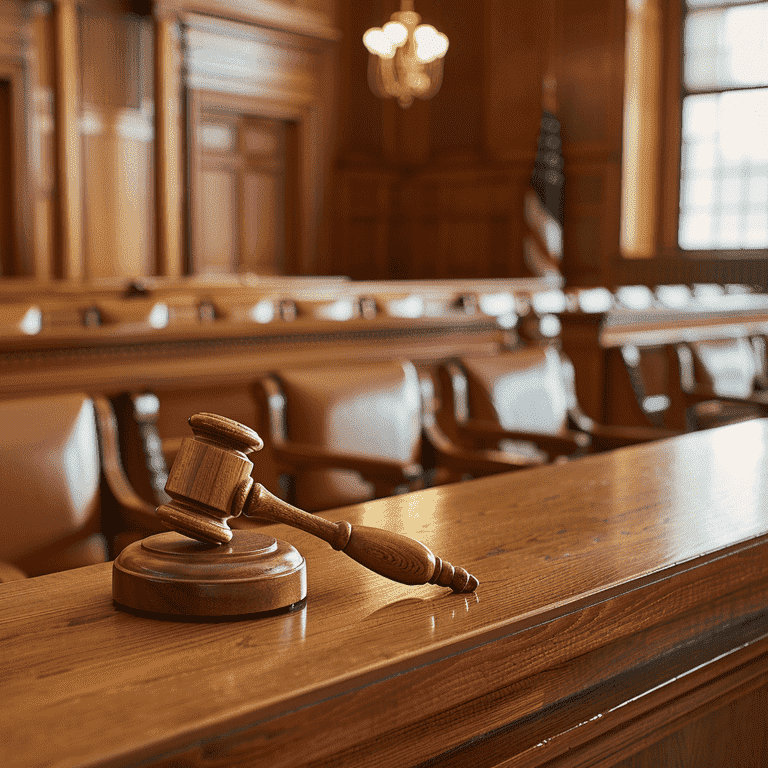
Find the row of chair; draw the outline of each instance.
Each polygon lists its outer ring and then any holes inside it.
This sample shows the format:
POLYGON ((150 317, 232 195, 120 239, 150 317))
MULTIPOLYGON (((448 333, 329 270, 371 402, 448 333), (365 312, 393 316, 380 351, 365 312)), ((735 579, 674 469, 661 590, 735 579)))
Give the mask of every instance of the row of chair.
POLYGON ((580 411, 574 395, 572 365, 553 348, 535 346, 495 355, 449 360, 433 368, 419 367, 406 360, 380 361, 365 365, 335 364, 283 369, 258 378, 239 391, 214 384, 209 388, 127 392, 108 399, 78 393, 0 402, 0 463, 7 468, 0 481, 5 510, 1 519, 0 562, 31 575, 87 564, 113 556, 129 542, 162 529, 153 509, 167 499, 162 486, 186 430, 172 424, 165 410, 189 415, 200 410, 215 411, 255 426, 265 440, 265 450, 255 456, 254 478, 297 505, 315 512, 394 493, 494 473, 538 466, 544 462, 668 436, 663 430, 598 426, 580 411))
POLYGON ((726 337, 677 342, 645 347, 630 344, 621 347, 621 354, 629 372, 638 402, 651 423, 661 426, 669 423, 675 411, 683 411, 685 422, 684 427, 688 430, 704 429, 768 415, 768 374, 765 335, 734 335, 726 337))
POLYGON ((255 474, 269 488, 301 507, 314 511, 337 507, 396 492, 498 472, 536 466, 546 462, 671 436, 673 432, 650 428, 604 426, 588 418, 576 403, 572 364, 552 347, 531 345, 495 355, 477 355, 445 361, 435 366, 417 366, 406 360, 377 361, 363 365, 349 363, 283 368, 245 385, 187 391, 160 389, 123 394, 115 400, 127 473, 137 489, 158 504, 166 500, 161 489, 184 434, 188 432, 180 415, 208 409, 255 426, 265 441, 265 450, 254 456, 255 474))

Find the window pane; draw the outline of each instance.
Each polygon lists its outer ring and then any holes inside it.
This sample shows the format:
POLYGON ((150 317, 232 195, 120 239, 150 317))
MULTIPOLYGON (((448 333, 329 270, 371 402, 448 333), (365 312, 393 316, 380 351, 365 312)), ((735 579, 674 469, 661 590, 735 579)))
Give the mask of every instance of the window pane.
POLYGON ((768 89, 687 96, 683 103, 683 136, 680 205, 679 241, 682 248, 768 248, 768 89))
MULTIPOLYGON (((701 7, 709 7, 723 4, 723 0, 687 0, 687 5, 692 8, 701 7)), ((727 0, 728 4, 734 5, 740 3, 749 3, 755 0, 727 0)))
POLYGON ((763 246, 768 240, 768 209, 764 209, 753 212, 749 216, 747 224, 746 243, 747 247, 757 248, 763 246))
POLYGON ((686 249, 703 249, 712 247, 712 216, 705 214, 688 213, 682 212, 680 218, 680 228, 679 235, 680 247, 686 249))
POLYGON ((768 85, 768 2, 742 7, 696 11, 689 13, 686 18, 684 35, 684 83, 690 90, 702 90, 711 88, 768 85))
POLYGON ((685 182, 682 186, 682 206, 689 209, 698 208, 696 209, 708 208, 713 204, 714 198, 713 192, 714 186, 712 179, 707 177, 701 178, 692 177, 694 178, 686 178, 685 182))
POLYGON ((683 127, 684 137, 688 140, 693 140, 695 136, 702 137, 713 137, 717 131, 718 95, 703 95, 686 98, 683 103, 683 127))
POLYGON ((751 205, 759 205, 766 206, 765 211, 768 215, 768 174, 766 175, 754 177, 750 179, 748 191, 749 198, 751 205))
POLYGON ((768 89, 750 91, 737 91, 721 94, 719 98, 718 121, 720 144, 724 158, 730 163, 749 164, 768 163, 768 89))

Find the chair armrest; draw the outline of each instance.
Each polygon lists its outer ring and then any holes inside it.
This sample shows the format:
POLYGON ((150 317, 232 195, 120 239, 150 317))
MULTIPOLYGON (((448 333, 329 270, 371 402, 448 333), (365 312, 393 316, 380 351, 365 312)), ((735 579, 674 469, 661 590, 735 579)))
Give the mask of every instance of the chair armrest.
POLYGON ((497 423, 492 421, 470 419, 463 424, 458 426, 459 433, 467 437, 492 437, 499 440, 505 439, 527 441, 535 443, 548 453, 559 456, 571 454, 587 449, 590 444, 590 437, 586 433, 569 430, 564 430, 556 435, 543 433, 513 430, 507 430, 497 423))
POLYGON ((411 462, 360 456, 335 452, 318 446, 301 445, 285 441, 271 448, 272 454, 278 463, 289 469, 314 469, 325 468, 344 469, 356 471, 365 477, 374 479, 378 482, 392 481, 394 485, 406 483, 419 478, 422 474, 422 468, 419 464, 411 462))
POLYGON ((140 498, 130 484, 123 469, 119 454, 116 421, 111 405, 105 398, 95 397, 94 403, 99 433, 103 479, 114 504, 114 510, 104 509, 102 514, 108 517, 111 513, 112 519, 107 522, 119 530, 137 530, 147 533, 163 532, 168 530, 156 515, 154 506, 140 498))
POLYGON ((743 397, 715 394, 712 392, 697 389, 686 393, 686 399, 689 406, 705 402, 718 401, 737 405, 750 406, 768 413, 768 391, 757 390, 747 397, 743 397))
POLYGON ((755 405, 768 412, 768 390, 756 390, 747 398, 721 398, 729 401, 747 404, 751 405, 755 405))
POLYGON ((5 561, 0 561, 0 584, 12 581, 22 580, 27 578, 27 574, 15 566, 5 561))
POLYGON ((436 457, 437 468, 446 468, 451 474, 460 478, 462 474, 492 474, 539 466, 546 463, 543 459, 507 452, 479 449, 469 449, 452 442, 439 427, 431 414, 427 414, 422 423, 423 432, 436 457))
POLYGON ((618 426, 593 423, 589 434, 592 439, 591 448, 598 451, 611 449, 673 437, 682 434, 678 431, 659 428, 636 426, 618 426))
POLYGON ((534 458, 500 451, 479 449, 471 450, 452 444, 448 446, 443 445, 439 450, 437 462, 439 467, 444 467, 459 476, 463 474, 478 475, 496 474, 540 466, 546 463, 545 459, 534 458))

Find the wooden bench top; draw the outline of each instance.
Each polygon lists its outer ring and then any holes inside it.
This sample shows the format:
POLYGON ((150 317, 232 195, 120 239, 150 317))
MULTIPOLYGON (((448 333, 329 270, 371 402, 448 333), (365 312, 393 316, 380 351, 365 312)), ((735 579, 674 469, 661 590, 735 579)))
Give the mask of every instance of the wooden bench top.
MULTIPOLYGON (((477 480, 355 506, 325 516, 399 531, 418 538, 447 560, 471 570, 482 582, 475 595, 458 596, 434 586, 406 587, 379 578, 311 536, 277 525, 264 530, 293 543, 308 561, 308 601, 303 611, 256 620, 209 624, 157 621, 120 612, 111 602, 110 563, 0 586, 0 764, 9 766, 262 765, 276 768, 306 764, 408 766, 455 748, 475 749, 473 739, 495 732, 529 766, 549 759, 638 713, 639 701, 654 707, 671 679, 677 696, 690 670, 679 665, 718 664, 738 647, 740 669, 744 670, 744 654, 766 634, 768 531, 768 421, 754 421, 553 466, 477 480), (583 694, 598 689, 600 701, 583 694)), ((475 764, 464 752, 456 765, 475 764)))

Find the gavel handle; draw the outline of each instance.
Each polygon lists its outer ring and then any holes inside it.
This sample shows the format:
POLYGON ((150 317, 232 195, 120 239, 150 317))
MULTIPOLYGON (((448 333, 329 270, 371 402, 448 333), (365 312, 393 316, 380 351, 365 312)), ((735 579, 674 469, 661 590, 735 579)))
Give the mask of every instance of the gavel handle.
POLYGON ((456 593, 472 593, 480 583, 464 569, 456 567, 436 556, 422 543, 403 535, 380 529, 363 526, 354 526, 345 521, 334 523, 296 508, 273 495, 260 484, 254 483, 243 513, 247 516, 255 517, 289 525, 321 538, 334 548, 343 552, 367 568, 385 577, 401 583, 413 585, 430 583, 451 588, 456 593))

